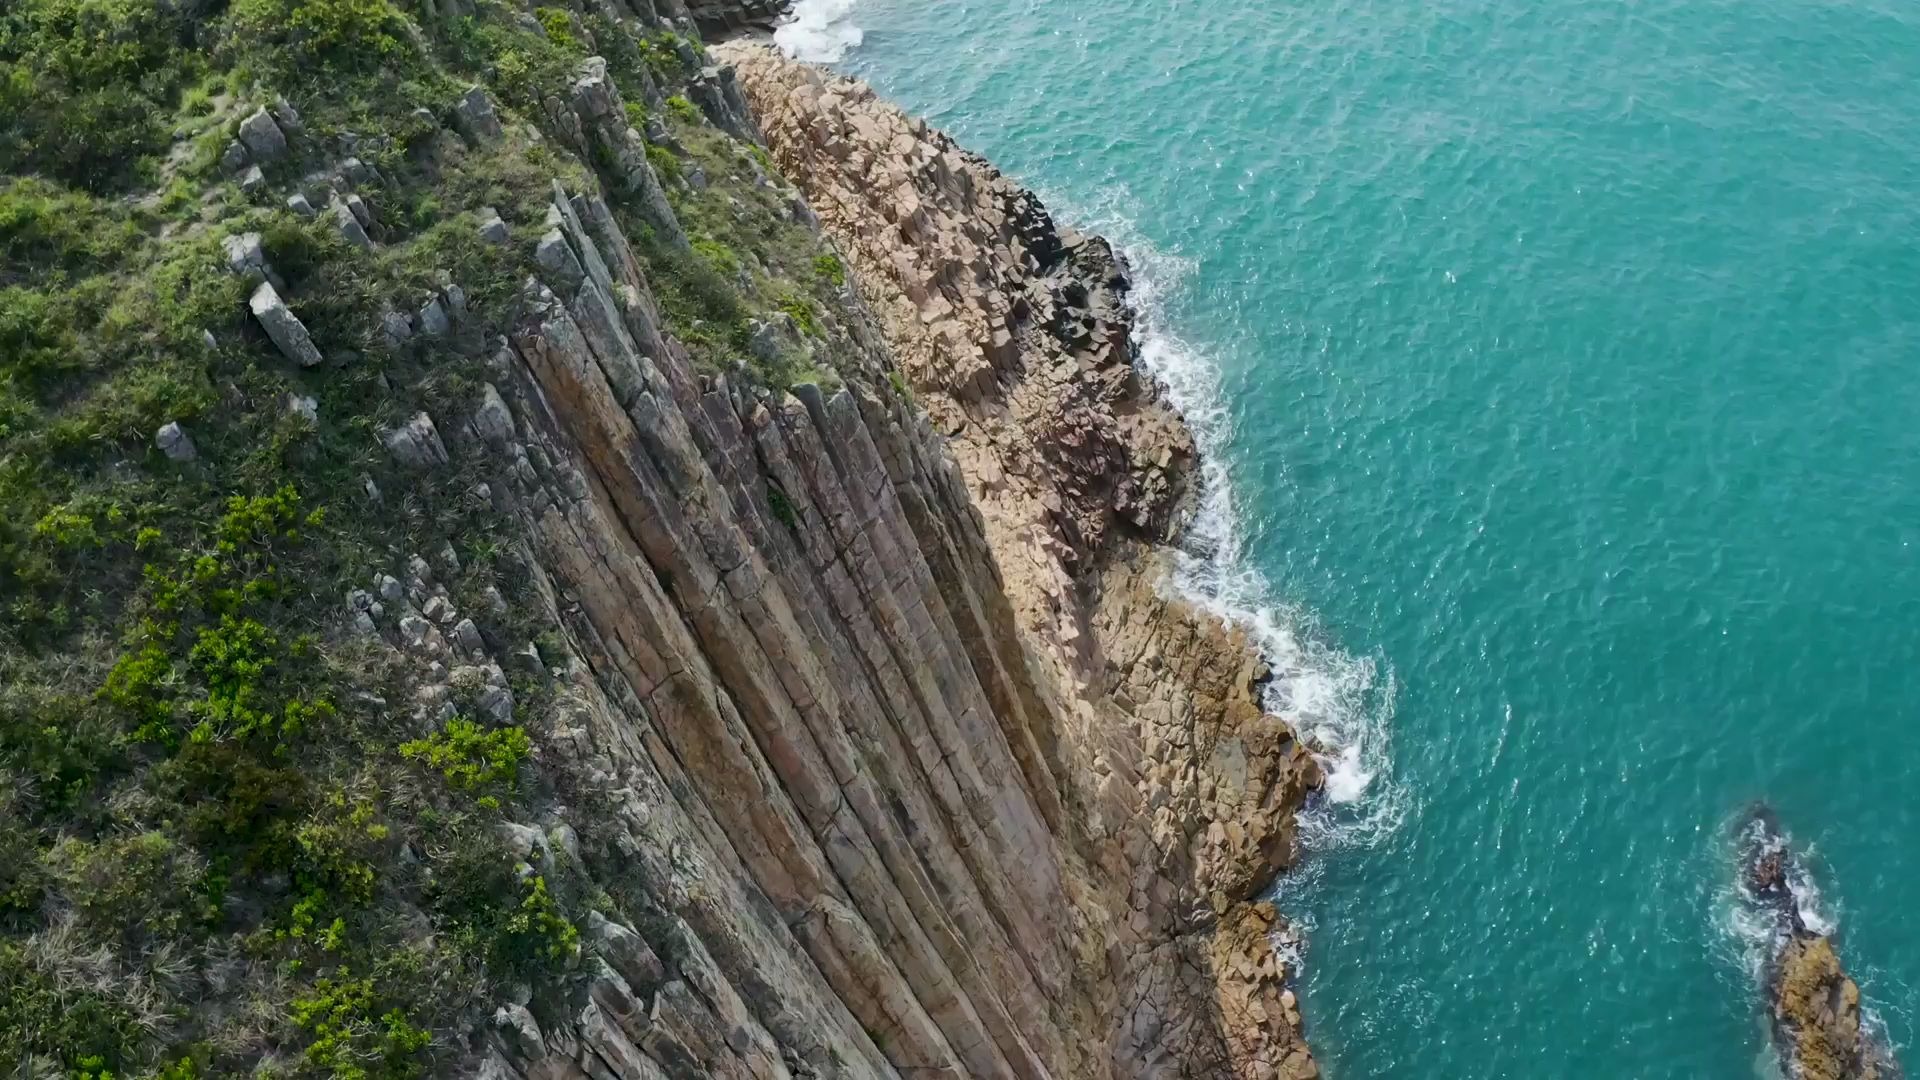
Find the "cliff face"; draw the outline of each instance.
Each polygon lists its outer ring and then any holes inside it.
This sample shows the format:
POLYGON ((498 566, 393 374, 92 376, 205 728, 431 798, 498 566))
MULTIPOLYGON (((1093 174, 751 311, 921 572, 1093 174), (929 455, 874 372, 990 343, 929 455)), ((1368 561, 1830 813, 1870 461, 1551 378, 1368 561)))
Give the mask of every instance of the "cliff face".
MULTIPOLYGON (((571 299, 540 290, 500 360, 529 450, 556 475, 518 491, 518 508, 585 657, 579 728, 557 739, 605 789, 633 852, 681 853, 659 871, 707 956, 746 1046, 709 1040, 716 1073, 775 1076, 803 1061, 827 1074, 1311 1076, 1272 944, 1273 912, 1250 898, 1291 855, 1291 817, 1314 774, 1284 724, 1256 706, 1261 667, 1241 636, 1161 594, 1158 555, 1193 451, 1179 422, 1132 367, 1121 272, 1103 241, 1061 236, 1030 196, 851 85, 849 106, 807 93, 822 77, 758 51, 736 55, 776 152, 844 251, 886 335, 835 359, 847 386, 772 396, 692 372, 676 343, 647 333, 647 285, 620 235, 590 199, 560 204, 569 249, 587 271, 571 299), (862 154, 896 181, 864 200, 830 186, 848 179, 810 166, 795 131, 826 119, 872 136, 862 154), (901 358, 924 412, 889 387, 890 356, 901 358), (638 297, 624 325, 605 297, 638 297)), ((646 1032, 602 1021, 647 1011, 603 973, 580 1027, 603 1045, 544 1044, 581 1067, 628 1058, 646 1032)))
POLYGON ((32 264, 75 310, 119 292, 129 306, 46 333, 48 350, 85 353, 89 388, 7 359, 7 375, 49 391, 10 413, 3 498, 35 527, 0 527, 10 609, 46 615, 0 636, 0 935, 0 1065, 178 1077, 243 1072, 350 1077, 1292 1077, 1315 1076, 1259 892, 1293 857, 1292 817, 1318 773, 1283 721, 1258 706, 1263 667, 1243 636, 1166 593, 1165 557, 1192 479, 1192 439, 1133 361, 1124 269, 1104 241, 1058 229, 1032 195, 860 87, 744 45, 708 56, 678 0, 510 9, 439 0, 417 24, 384 6, 326 49, 262 5, 167 14, 165 64, 227 63, 199 40, 245 50, 290 94, 154 99, 194 114, 199 150, 132 143, 128 184, 156 174, 181 189, 111 200, 7 186, 48 222, 79 207, 107 238, 30 234, 32 264), (51 708, 119 757, 44 743, 51 708), (113 426, 38 454, 86 421, 113 426))
MULTIPOLYGON (((731 53, 777 157, 844 252, 885 337, 835 361, 847 387, 770 397, 691 373, 672 341, 584 330, 617 323, 598 297, 647 294, 618 232, 567 231, 588 279, 571 301, 541 293, 507 355, 540 456, 578 474, 570 493, 536 491, 527 523, 562 590, 575 598, 603 737, 580 748, 623 791, 676 793, 685 832, 640 834, 637 848, 699 852, 716 894, 700 933, 734 985, 757 989, 756 1014, 793 1018, 775 1040, 810 1060, 977 1076, 1311 1074, 1268 936, 1275 916, 1251 897, 1291 857, 1291 818, 1315 773, 1285 725, 1256 706, 1260 663, 1237 634, 1162 594, 1159 557, 1193 453, 1186 431, 1132 366, 1123 274, 1103 241, 1060 234, 1032 197, 861 89, 746 47, 731 53), (895 357, 925 412, 886 390, 895 357)), ((656 793, 625 811, 659 831, 670 818, 656 793)))

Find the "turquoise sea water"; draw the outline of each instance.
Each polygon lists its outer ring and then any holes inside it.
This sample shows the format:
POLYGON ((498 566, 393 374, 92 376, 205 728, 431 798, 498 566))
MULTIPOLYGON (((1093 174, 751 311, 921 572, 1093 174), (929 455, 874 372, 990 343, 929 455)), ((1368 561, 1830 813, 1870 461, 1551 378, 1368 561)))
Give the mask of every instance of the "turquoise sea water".
POLYGON ((1228 488, 1201 531, 1223 542, 1224 567, 1195 559, 1193 584, 1265 618, 1291 707, 1326 740, 1343 800, 1320 811, 1307 866, 1280 884, 1282 907, 1309 927, 1304 982, 1310 1037, 1334 1077, 1750 1077, 1767 1066, 1745 939, 1729 897, 1728 821, 1751 799, 1769 799, 1811 859, 1849 962, 1897 1045, 1913 1040, 1920 953, 1920 384, 1920 8, 1894 0, 1329 0, 1317 4, 1218 0, 808 0, 814 49, 857 26, 865 37, 838 62, 1036 187, 1065 218, 1105 230, 1133 253, 1151 323, 1149 355, 1205 429, 1228 488))

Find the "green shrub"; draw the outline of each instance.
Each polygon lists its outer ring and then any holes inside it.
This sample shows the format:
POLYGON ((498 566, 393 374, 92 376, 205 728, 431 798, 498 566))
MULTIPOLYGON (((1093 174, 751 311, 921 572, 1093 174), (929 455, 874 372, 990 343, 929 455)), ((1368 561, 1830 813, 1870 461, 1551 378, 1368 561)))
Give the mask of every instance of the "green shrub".
POLYGON ((777 305, 778 309, 793 319, 803 333, 809 336, 818 337, 822 335, 822 328, 812 302, 802 297, 789 294, 780 298, 777 305))
POLYGON ((897 369, 888 369, 887 376, 889 383, 900 398, 908 404, 912 404, 915 400, 913 390, 904 377, 897 369))
POLYGON ((522 880, 499 840, 484 826, 470 821, 454 834, 450 848, 436 862, 436 874, 429 894, 436 920, 462 952, 481 957, 496 977, 530 980, 550 979, 560 972, 578 951, 578 934, 543 875, 531 874, 522 880))
POLYGON ((798 519, 795 507, 785 492, 776 486, 769 486, 768 497, 770 509, 774 516, 790 530, 798 528, 798 519))
POLYGON ((679 37, 670 31, 661 31, 641 39, 638 44, 643 61, 658 80, 667 83, 677 80, 686 74, 676 47, 679 37))
POLYGON ((645 152, 648 162, 658 176, 664 181, 671 183, 680 182, 682 175, 682 168, 678 158, 670 151, 663 147, 648 142, 645 152))
POLYGON ((0 1061, 24 1064, 36 1057, 45 1057, 74 1071, 90 1061, 92 1068, 117 1067, 131 1059, 142 1035, 141 1017, 100 989, 45 969, 27 949, 8 941, 0 941, 0 1061))
POLYGON ((488 731, 469 720, 457 716, 448 720, 443 730, 428 738, 405 742, 398 748, 403 757, 439 771, 450 784, 462 790, 511 785, 516 777, 519 767, 529 754, 531 743, 524 729, 515 725, 488 731))
POLYGON ((812 263, 813 273, 820 279, 837 288, 845 284, 846 273, 843 263, 836 255, 829 253, 816 256, 812 263))
POLYGON ((71 837, 61 841, 47 854, 50 876, 67 902, 79 911, 83 926, 102 936, 120 940, 138 934, 150 938, 168 939, 217 917, 217 909, 208 903, 205 888, 208 867, 197 852, 154 830, 91 842, 71 837))
POLYGON ((574 33, 570 14, 566 9, 550 7, 536 7, 533 14, 547 34, 548 39, 558 46, 573 51, 582 51, 582 45, 574 33))
POLYGON ((370 978, 355 979, 344 966, 334 976, 317 979, 311 990, 293 999, 289 1013, 295 1025, 312 1036, 304 1054, 309 1065, 338 1080, 402 1080, 418 1075, 421 1066, 417 1056, 431 1044, 431 1032, 414 1025, 407 1013, 384 998, 370 978))
POLYGON ((31 177, 0 180, 0 284, 14 278, 42 289, 52 283, 47 275, 57 273, 67 277, 78 277, 111 269, 145 237, 137 225, 119 205, 31 177))
POLYGON ((191 29, 185 18, 153 0, 20 0, 0 8, 0 173, 39 173, 93 191, 115 190, 151 171, 145 162, 167 146, 169 115, 183 87, 197 81, 203 66, 196 55, 179 47, 191 29))
POLYGON ((730 247, 723 243, 709 238, 701 238, 691 241, 692 250, 706 260, 711 267, 726 275, 737 275, 741 267, 738 258, 730 247))
POLYGON ((406 36, 402 18, 388 0, 233 0, 228 15, 229 26, 241 51, 266 58, 272 68, 292 76, 310 68, 346 70, 373 70, 400 57, 405 51, 406 36))
POLYGON ((677 119, 688 124, 700 124, 702 120, 702 115, 697 107, 688 99, 681 95, 674 95, 667 98, 665 104, 670 114, 677 119))

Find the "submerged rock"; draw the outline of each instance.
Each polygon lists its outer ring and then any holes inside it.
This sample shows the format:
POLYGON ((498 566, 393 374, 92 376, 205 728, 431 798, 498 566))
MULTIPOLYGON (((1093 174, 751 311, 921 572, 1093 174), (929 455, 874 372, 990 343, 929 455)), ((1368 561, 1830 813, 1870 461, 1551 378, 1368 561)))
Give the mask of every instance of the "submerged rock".
POLYGON ((1741 848, 1740 886, 1747 902, 1772 921, 1762 987, 1775 1047, 1786 1075, 1807 1080, 1893 1080, 1902 1074, 1878 1034, 1863 1023, 1860 989, 1843 969, 1828 930, 1807 914, 1807 879, 1770 808, 1756 804, 1742 820, 1739 833, 1741 848))

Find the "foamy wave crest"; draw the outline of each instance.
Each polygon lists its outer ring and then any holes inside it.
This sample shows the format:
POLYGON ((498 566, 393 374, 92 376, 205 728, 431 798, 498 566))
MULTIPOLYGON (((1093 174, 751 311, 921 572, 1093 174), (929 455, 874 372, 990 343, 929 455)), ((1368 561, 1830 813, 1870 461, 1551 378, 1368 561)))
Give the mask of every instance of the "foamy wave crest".
POLYGON ((851 18, 857 0, 797 0, 786 19, 774 29, 774 42, 784 52, 795 59, 821 63, 834 63, 843 59, 848 52, 862 44, 864 31, 852 23, 851 18))
MULTIPOLYGON (((1766 965, 1784 943, 1789 927, 1773 912, 1757 902, 1741 885, 1739 873, 1723 875, 1712 902, 1712 920, 1722 946, 1718 951, 1723 960, 1740 969, 1754 987, 1762 983, 1766 965)), ((1801 925, 1814 934, 1831 937, 1837 930, 1838 911, 1823 895, 1810 867, 1817 853, 1810 847, 1794 851, 1791 838, 1784 830, 1768 835, 1764 823, 1756 818, 1735 829, 1724 830, 1733 842, 1716 852, 1720 864, 1742 866, 1754 844, 1787 856, 1786 888, 1801 925)))
POLYGON ((1243 524, 1227 460, 1234 425, 1220 383, 1219 368, 1205 350, 1181 338, 1169 325, 1168 306, 1194 269, 1192 260, 1159 250, 1139 235, 1124 192, 1111 192, 1093 207, 1075 207, 1069 198, 1048 201, 1107 237, 1126 257, 1134 285, 1131 296, 1142 365, 1161 382, 1193 432, 1201 458, 1201 490, 1198 506, 1180 546, 1174 584, 1187 598, 1219 616, 1246 627, 1273 672, 1265 705, 1290 721, 1321 763, 1326 779, 1322 795, 1299 820, 1302 844, 1320 850, 1379 843, 1407 817, 1409 793, 1394 777, 1389 734, 1396 691, 1393 678, 1374 658, 1344 653, 1315 633, 1311 614, 1281 599, 1265 576, 1245 557, 1243 524))

